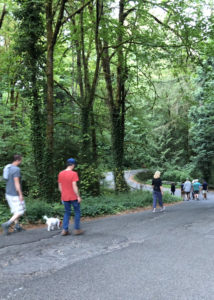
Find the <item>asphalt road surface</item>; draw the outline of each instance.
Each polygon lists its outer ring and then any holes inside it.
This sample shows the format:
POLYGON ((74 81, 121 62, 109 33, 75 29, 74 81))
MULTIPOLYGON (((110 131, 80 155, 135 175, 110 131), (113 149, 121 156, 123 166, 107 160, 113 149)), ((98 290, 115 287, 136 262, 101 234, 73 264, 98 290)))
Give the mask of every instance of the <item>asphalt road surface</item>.
POLYGON ((151 210, 124 215, 115 216, 89 221, 82 224, 86 231, 84 236, 60 236, 60 231, 47 232, 46 228, 30 230, 6 236, 0 235, 0 299, 18 299, 37 300, 44 299, 57 300, 61 299, 96 300, 192 300, 214 300, 214 199, 213 194, 208 194, 208 200, 183 202, 169 207, 162 213, 152 213, 151 210))
MULTIPOLYGON (((151 185, 145 184, 141 184, 135 181, 133 176, 140 172, 145 172, 148 170, 146 169, 138 169, 136 170, 128 170, 124 171, 124 177, 126 181, 131 189, 132 190, 147 190, 152 191, 152 189, 151 185)), ((114 180, 113 173, 111 172, 106 172, 104 181, 107 186, 112 189, 114 189, 114 180)), ((180 188, 175 190, 175 195, 180 197, 181 195, 181 193, 180 188)), ((164 191, 170 191, 170 189, 168 188, 163 188, 164 191)), ((152 179, 151 180, 152 182, 152 179)))

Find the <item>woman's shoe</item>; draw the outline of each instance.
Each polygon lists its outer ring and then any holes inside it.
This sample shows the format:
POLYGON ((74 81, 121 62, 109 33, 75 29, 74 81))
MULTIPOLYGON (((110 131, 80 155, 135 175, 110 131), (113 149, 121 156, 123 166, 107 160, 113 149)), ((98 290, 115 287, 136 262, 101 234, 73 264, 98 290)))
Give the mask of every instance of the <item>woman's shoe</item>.
POLYGON ((165 211, 165 207, 164 206, 160 209, 160 213, 161 212, 165 211))

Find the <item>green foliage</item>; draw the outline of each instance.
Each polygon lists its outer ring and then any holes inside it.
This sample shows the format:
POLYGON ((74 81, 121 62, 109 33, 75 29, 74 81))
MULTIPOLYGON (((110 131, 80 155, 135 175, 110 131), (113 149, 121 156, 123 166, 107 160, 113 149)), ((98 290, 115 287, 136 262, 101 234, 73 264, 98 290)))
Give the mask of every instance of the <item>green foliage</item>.
MULTIPOLYGON (((206 1, 161 1, 157 3, 150 1, 124 1, 124 26, 119 22, 117 9, 113 0, 104 0, 103 11, 96 12, 96 6, 91 5, 84 8, 81 13, 70 19, 64 19, 55 47, 54 59, 54 144, 45 153, 47 116, 46 60, 47 50, 45 7, 43 0, 8 0, 6 5, 8 12, 1 27, 0 48, 0 154, 0 171, 16 151, 24 156, 22 168, 25 195, 50 201, 54 199, 57 186, 57 173, 64 168, 64 163, 68 157, 76 157, 79 161, 81 192, 86 195, 99 194, 100 173, 106 169, 114 171, 118 190, 127 190, 122 174, 123 168, 139 168, 143 165, 148 168, 161 170, 163 175, 174 180, 188 176, 197 177, 204 176, 214 183, 213 132, 213 102, 214 96, 213 73, 213 17, 208 18, 202 8, 205 3, 208 11, 210 4, 206 1), (97 47, 103 53, 102 48, 105 42, 108 46, 110 74, 108 84, 112 85, 112 97, 115 107, 111 107, 112 101, 108 102, 110 90, 107 91, 105 84, 105 73, 102 66, 97 64, 97 47), (204 65, 196 70, 198 63, 209 54, 210 58, 204 65), (96 16, 100 17, 99 26, 95 26, 96 16), (80 26, 81 17, 83 26, 80 26), (111 124, 114 118, 116 123, 111 124)), ((70 15, 80 7, 81 1, 66 1, 66 14, 70 15)), ((54 28, 59 14, 60 1, 53 1, 54 28)), ((3 196, 4 185, 0 189, 3 196)), ((101 55, 99 64, 103 61, 101 55)))
POLYGON ((80 178, 80 188, 81 194, 86 196, 90 195, 94 195, 95 196, 99 195, 99 189, 101 173, 100 169, 94 164, 90 164, 84 163, 86 164, 82 164, 78 165, 78 167, 80 178))
POLYGON ((1 222, 5 222, 6 221, 10 218, 10 214, 8 208, 6 204, 0 204, 0 216, 1 222))
POLYGON ((43 1, 37 0, 23 1, 17 0, 18 6, 14 13, 15 16, 18 21, 18 30, 15 39, 16 42, 15 47, 16 52, 21 56, 22 60, 19 72, 19 85, 22 97, 26 99, 29 104, 30 112, 31 141, 33 153, 33 159, 35 167, 36 183, 39 187, 38 192, 39 196, 45 195, 48 188, 44 188, 46 179, 44 167, 45 164, 44 159, 44 154, 45 136, 44 131, 45 127, 43 113, 44 115, 44 110, 42 98, 44 97, 42 92, 43 88, 43 84, 41 79, 44 73, 40 66, 43 62, 44 58, 44 48, 43 44, 44 32, 43 19, 42 15, 44 12, 44 5, 43 1))
MULTIPOLYGON (((113 214, 135 208, 142 207, 147 207, 152 205, 152 196, 151 192, 147 191, 136 191, 136 192, 114 195, 109 195, 104 197, 94 198, 88 198, 82 202, 82 216, 97 216, 107 214, 113 214)), ((164 203, 171 203, 175 201, 179 201, 179 198, 172 197, 169 193, 165 193, 164 198, 164 203)))
POLYGON ((198 76, 197 80, 198 86, 196 94, 197 105, 194 106, 190 109, 189 116, 191 122, 190 133, 190 144, 192 148, 192 161, 195 166, 195 169, 201 171, 203 177, 208 181, 213 183, 213 179, 214 155, 214 100, 214 77, 213 73, 214 69, 214 59, 211 58, 205 62, 203 68, 198 69, 198 76))
MULTIPOLYGON (((36 223, 40 221, 44 222, 43 217, 45 215, 53 217, 57 217, 62 218, 64 214, 64 207, 60 202, 58 203, 54 203, 50 204, 43 200, 33 200, 29 198, 29 199, 26 200, 26 207, 27 209, 25 214, 22 218, 23 223, 36 223)), ((0 204, 0 217, 2 221, 3 222, 7 220, 11 217, 10 212, 8 207, 5 202, 5 204, 0 204)))
POLYGON ((35 221, 41 220, 44 215, 52 214, 51 207, 48 203, 44 201, 35 200, 33 201, 32 199, 32 202, 28 201, 26 202, 26 206, 27 210, 26 214, 24 218, 27 222, 32 223, 37 222, 35 221))
POLYGON ((143 172, 139 172, 136 176, 137 180, 138 178, 140 182, 146 182, 147 180, 151 180, 153 178, 154 172, 151 171, 151 170, 147 170, 143 172))
POLYGON ((173 169, 175 170, 170 169, 165 171, 162 176, 162 179, 166 181, 177 182, 182 182, 186 180, 188 177, 191 181, 192 178, 190 174, 190 170, 184 170, 186 169, 181 170, 173 169))

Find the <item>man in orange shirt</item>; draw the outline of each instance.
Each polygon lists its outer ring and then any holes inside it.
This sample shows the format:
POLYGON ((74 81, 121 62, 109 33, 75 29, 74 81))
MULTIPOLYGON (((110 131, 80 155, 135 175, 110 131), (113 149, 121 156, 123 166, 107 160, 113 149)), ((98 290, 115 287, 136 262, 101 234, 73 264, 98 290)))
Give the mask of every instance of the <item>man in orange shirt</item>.
POLYGON ((65 211, 63 221, 63 229, 61 235, 64 236, 68 235, 69 233, 68 229, 71 212, 71 205, 73 206, 75 215, 74 218, 74 234, 76 235, 83 234, 83 230, 80 229, 80 215, 81 217, 80 206, 81 198, 79 194, 77 183, 79 179, 77 172, 73 171, 76 165, 76 160, 72 158, 71 158, 67 160, 67 168, 59 173, 58 178, 58 186, 61 193, 61 199, 64 205, 65 211))

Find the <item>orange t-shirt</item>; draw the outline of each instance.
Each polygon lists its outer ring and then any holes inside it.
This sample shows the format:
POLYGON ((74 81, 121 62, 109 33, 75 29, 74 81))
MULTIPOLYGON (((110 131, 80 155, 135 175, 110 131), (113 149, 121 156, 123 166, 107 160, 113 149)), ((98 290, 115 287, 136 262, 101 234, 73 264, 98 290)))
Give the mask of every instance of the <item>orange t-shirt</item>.
POLYGON ((79 178, 77 172, 69 170, 63 170, 65 171, 61 171, 58 176, 58 183, 62 184, 61 185, 61 200, 64 201, 72 201, 77 200, 77 196, 74 192, 72 183, 75 182, 79 181, 79 178))

